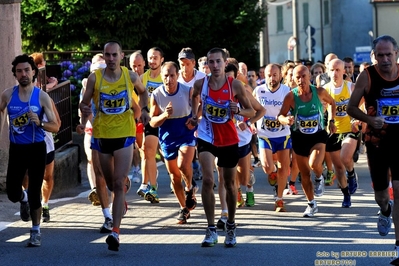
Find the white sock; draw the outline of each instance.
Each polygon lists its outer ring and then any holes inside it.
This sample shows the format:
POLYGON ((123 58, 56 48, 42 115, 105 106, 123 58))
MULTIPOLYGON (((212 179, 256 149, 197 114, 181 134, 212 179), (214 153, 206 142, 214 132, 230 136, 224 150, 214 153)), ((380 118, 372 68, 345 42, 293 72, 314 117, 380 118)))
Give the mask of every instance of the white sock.
POLYGON ((103 209, 102 210, 103 214, 105 218, 108 218, 112 219, 112 215, 110 213, 110 208, 105 208, 103 209))
POLYGON ((42 202, 42 207, 44 208, 48 208, 48 203, 42 202))
POLYGON ((28 196, 26 190, 24 190, 23 193, 24 195, 22 200, 20 201, 27 202, 28 202, 28 196))
POLYGON ((246 192, 253 192, 254 191, 253 186, 249 187, 246 187, 246 192))
POLYGON ((38 225, 32 225, 32 230, 37 230, 40 234, 40 224, 38 225))

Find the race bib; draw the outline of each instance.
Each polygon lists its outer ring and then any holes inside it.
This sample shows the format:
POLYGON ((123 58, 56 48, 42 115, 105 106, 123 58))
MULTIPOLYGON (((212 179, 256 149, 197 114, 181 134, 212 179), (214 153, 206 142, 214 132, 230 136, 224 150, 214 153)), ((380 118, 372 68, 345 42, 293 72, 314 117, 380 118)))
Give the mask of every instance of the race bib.
POLYGON ((100 111, 106 114, 107 114, 111 115, 124 113, 125 111, 129 109, 129 105, 128 94, 126 90, 114 95, 112 95, 104 93, 100 93, 100 111))
POLYGON ((336 116, 340 117, 344 117, 347 116, 347 108, 349 101, 349 99, 347 99, 347 100, 339 102, 336 102, 336 116))
POLYGON ((306 116, 298 115, 297 118, 297 126, 300 132, 306 134, 313 134, 317 132, 319 128, 319 124, 320 118, 319 114, 315 114, 317 115, 310 116, 306 116))
POLYGON ((390 124, 395 124, 399 123, 399 99, 397 98, 386 98, 388 99, 383 99, 377 100, 377 116, 380 116, 384 118, 385 123, 390 124))
POLYGON ((9 116, 10 120, 10 125, 13 132, 14 133, 18 134, 22 134, 25 132, 25 128, 30 124, 30 120, 28 116, 29 107, 25 107, 17 113, 9 116))
POLYGON ((262 126, 260 127, 264 130, 267 130, 271 132, 276 132, 280 131, 282 127, 281 128, 281 123, 274 117, 272 117, 264 116, 262 122, 262 126))
POLYGON ((204 108, 204 112, 206 119, 214 123, 223 123, 227 122, 230 118, 230 112, 229 101, 224 102, 226 103, 221 104, 216 102, 212 99, 206 96, 204 108))

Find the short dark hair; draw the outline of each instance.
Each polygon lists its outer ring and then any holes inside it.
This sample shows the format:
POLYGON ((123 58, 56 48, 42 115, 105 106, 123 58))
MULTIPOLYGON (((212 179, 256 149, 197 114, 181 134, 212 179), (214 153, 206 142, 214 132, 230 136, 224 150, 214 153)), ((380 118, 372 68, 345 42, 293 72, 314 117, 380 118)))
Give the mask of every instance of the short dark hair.
POLYGON ((232 71, 234 72, 234 78, 236 78, 238 73, 238 69, 236 65, 234 63, 230 62, 226 65, 225 70, 226 73, 232 71))
POLYGON ((104 45, 104 50, 105 48, 105 46, 108 44, 117 44, 119 47, 120 52, 121 52, 123 51, 122 46, 120 42, 116 40, 111 40, 107 41, 104 45))
POLYGON ((158 51, 161 55, 162 59, 164 57, 164 53, 162 49, 158 47, 153 47, 151 48, 147 51, 155 50, 153 51, 158 51))
POLYGON ((38 68, 35 63, 33 57, 28 55, 29 54, 24 54, 16 56, 12 62, 12 71, 15 78, 16 76, 16 66, 20 63, 24 63, 26 62, 30 64, 32 69, 33 71, 34 69, 35 73, 33 76, 33 82, 35 81, 38 75, 38 68))
POLYGON ((211 48, 213 49, 209 50, 207 54, 207 58, 209 58, 209 54, 220 53, 222 54, 222 57, 224 61, 226 61, 228 56, 227 55, 226 51, 224 50, 226 49, 221 48, 217 48, 217 47, 215 48, 211 48))
POLYGON ((398 51, 398 45, 395 39, 392 37, 388 35, 384 35, 377 37, 374 41, 373 39, 372 47, 372 51, 375 51, 375 48, 378 43, 382 41, 391 42, 393 44, 395 52, 396 51, 398 51))
POLYGON ((176 70, 176 73, 179 73, 179 67, 177 63, 173 61, 168 61, 164 63, 163 64, 161 67, 162 70, 165 66, 170 65, 174 66, 176 70))
POLYGON ((354 63, 354 60, 350 57, 346 57, 341 60, 344 61, 346 63, 354 63))

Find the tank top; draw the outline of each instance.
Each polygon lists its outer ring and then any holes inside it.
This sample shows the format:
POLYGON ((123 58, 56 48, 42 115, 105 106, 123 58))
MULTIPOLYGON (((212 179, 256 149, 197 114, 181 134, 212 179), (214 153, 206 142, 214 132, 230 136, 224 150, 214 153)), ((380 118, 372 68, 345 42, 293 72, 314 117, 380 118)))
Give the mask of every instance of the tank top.
POLYGON ((230 101, 235 101, 231 86, 233 79, 232 77, 226 77, 226 82, 219 90, 213 90, 209 88, 209 77, 204 78, 201 92, 202 108, 202 118, 198 127, 198 138, 199 138, 215 146, 220 147, 233 145, 238 143, 239 141, 235 125, 232 119, 233 115, 229 106, 230 101))
POLYGON ((150 109, 150 99, 153 91, 160 86, 163 85, 163 81, 162 80, 161 75, 159 75, 155 78, 151 78, 151 71, 149 68, 143 75, 143 84, 146 89, 148 93, 148 106, 150 109))
POLYGON ((93 136, 96 138, 112 138, 135 137, 136 133, 136 126, 134 118, 134 113, 131 108, 132 104, 133 85, 130 79, 128 68, 121 67, 122 71, 121 76, 117 82, 109 82, 103 77, 105 69, 99 69, 95 71, 96 80, 94 88, 93 100, 95 104, 96 113, 93 124, 93 136))
POLYGON ((168 93, 163 85, 154 90, 152 94, 157 104, 162 112, 164 112, 167 105, 171 102, 173 107, 173 114, 168 118, 164 122, 159 128, 159 139, 161 144, 166 144, 184 139, 185 141, 190 135, 194 141, 194 130, 189 130, 185 124, 190 116, 191 118, 190 91, 191 87, 178 83, 177 91, 173 94, 168 93))
POLYGON ((289 126, 285 126, 280 123, 277 118, 282 106, 285 96, 290 92, 290 88, 284 84, 280 84, 280 87, 276 91, 272 91, 268 88, 266 83, 255 88, 254 91, 255 97, 262 106, 266 109, 266 113, 263 118, 257 121, 258 137, 274 138, 279 137, 286 136, 290 135, 290 130, 289 126))
POLYGON ((336 88, 332 82, 326 84, 325 88, 332 97, 336 103, 335 118, 336 133, 340 134, 341 133, 346 133, 351 132, 351 117, 347 113, 347 108, 352 91, 351 90, 352 83, 348 81, 344 80, 343 85, 340 87, 336 88))
MULTIPOLYGON (((385 124, 383 128, 386 134, 394 136, 399 132, 399 71, 397 77, 392 80, 387 80, 382 77, 374 65, 365 69, 369 77, 370 89, 367 95, 365 95, 365 104, 368 114, 370 115, 383 117, 385 121, 385 124)), ((368 129, 378 134, 379 130, 371 129, 368 125, 368 129)))
POLYGON ((323 119, 323 106, 318 96, 316 87, 313 85, 309 85, 312 92, 312 99, 308 102, 303 102, 300 98, 298 94, 299 91, 297 87, 292 90, 294 97, 295 104, 295 108, 291 111, 295 119, 293 127, 294 131, 298 131, 304 134, 314 134, 323 129, 324 122, 323 119))
POLYGON ((38 126, 29 119, 28 114, 29 110, 30 110, 38 115, 39 119, 43 119, 43 113, 44 111, 40 103, 40 89, 36 87, 33 88, 28 102, 22 102, 20 99, 18 94, 19 90, 19 86, 14 86, 12 93, 11 98, 7 106, 7 108, 10 126, 9 127, 9 134, 10 142, 16 144, 28 144, 40 142, 44 141, 45 134, 43 129, 38 126))

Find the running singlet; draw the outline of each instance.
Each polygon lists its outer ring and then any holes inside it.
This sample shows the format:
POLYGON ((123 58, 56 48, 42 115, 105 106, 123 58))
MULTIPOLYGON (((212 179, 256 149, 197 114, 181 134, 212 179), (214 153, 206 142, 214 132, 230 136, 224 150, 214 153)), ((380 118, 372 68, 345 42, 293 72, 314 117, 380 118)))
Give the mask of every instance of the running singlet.
MULTIPOLYGON (((371 66, 366 68, 370 83, 370 88, 368 93, 365 97, 365 103, 368 115, 379 116, 383 117, 385 121, 386 126, 383 127, 387 135, 392 135, 399 133, 399 73, 395 79, 391 80, 387 80, 382 77, 375 66, 371 66)), ((379 130, 373 129, 368 126, 368 130, 370 130, 372 135, 378 134, 379 130)))
POLYGON ((323 117, 323 106, 319 99, 315 85, 309 85, 312 92, 312 99, 308 102, 304 102, 299 98, 298 91, 298 87, 294 88, 292 91, 294 95, 295 107, 292 111, 292 115, 294 116, 295 120, 293 127, 294 131, 298 131, 304 134, 313 134, 323 129, 324 118, 323 117))
POLYGON ((188 82, 185 81, 183 77, 181 71, 179 74, 178 82, 182 83, 184 85, 191 87, 194 85, 195 81, 203 78, 207 75, 206 74, 195 69, 194 70, 194 78, 188 82))
POLYGON ((342 87, 335 88, 332 82, 326 84, 325 88, 332 97, 336 103, 335 118, 336 133, 340 134, 341 133, 346 133, 351 132, 351 117, 347 113, 347 108, 352 91, 351 90, 352 83, 348 81, 344 80, 342 87))
POLYGON ((220 147, 233 145, 239 142, 235 125, 232 119, 233 115, 229 107, 230 101, 234 101, 233 93, 231 86, 233 79, 232 77, 226 77, 226 83, 219 89, 215 91, 209 88, 208 81, 209 83, 209 77, 204 78, 201 92, 202 110, 202 118, 198 127, 198 138, 199 138, 215 146, 220 147))
POLYGON ((29 119, 28 114, 29 110, 37 114, 40 119, 42 119, 44 110, 40 104, 40 100, 39 96, 41 90, 35 86, 33 89, 30 98, 28 102, 22 102, 19 98, 18 91, 19 93, 19 86, 14 86, 12 94, 10 101, 7 106, 8 113, 10 126, 9 127, 9 134, 10 142, 17 144, 29 144, 44 141, 45 134, 43 129, 38 126, 29 119))
POLYGON ((194 134, 195 130, 189 130, 186 125, 187 120, 191 117, 190 92, 191 88, 185 85, 178 83, 177 91, 173 94, 169 94, 165 89, 166 88, 162 85, 155 90, 154 90, 152 94, 159 107, 162 112, 164 112, 167 105, 171 102, 173 107, 173 115, 167 118, 164 122, 159 128, 159 140, 161 144, 166 144, 182 140, 185 140, 191 137, 193 141, 195 139, 194 134))
POLYGON ((95 104, 96 113, 93 124, 93 136, 96 138, 104 138, 109 139, 114 138, 135 137, 136 133, 136 126, 134 118, 134 113, 131 108, 132 104, 133 85, 130 79, 129 72, 126 67, 121 67, 122 73, 118 81, 110 83, 103 77, 104 69, 99 69, 95 71, 96 81, 94 88, 93 100, 95 104))
POLYGON ((269 89, 266 84, 262 84, 264 85, 257 86, 254 90, 255 97, 260 104, 266 109, 266 113, 263 118, 257 121, 258 136, 260 137, 273 138, 287 136, 291 134, 289 126, 285 126, 280 123, 277 118, 283 103, 285 96, 290 92, 290 88, 284 84, 280 84, 279 88, 274 92, 269 89))
POLYGON ((153 91, 160 86, 163 85, 163 81, 162 80, 161 75, 159 75, 155 78, 151 78, 150 72, 152 71, 149 68, 143 75, 143 82, 142 82, 148 93, 148 106, 150 109, 150 99, 153 91))

